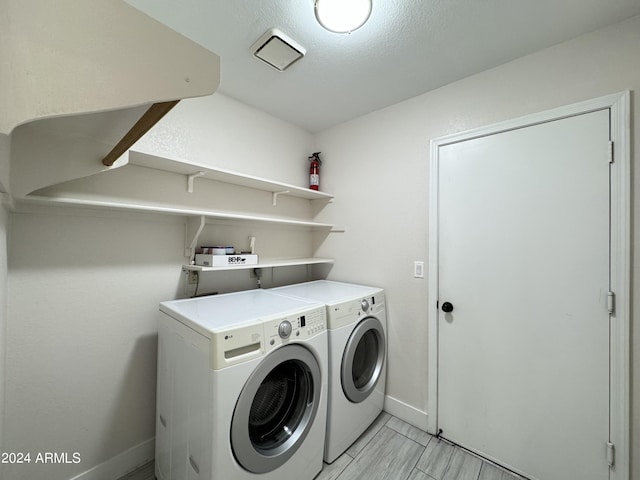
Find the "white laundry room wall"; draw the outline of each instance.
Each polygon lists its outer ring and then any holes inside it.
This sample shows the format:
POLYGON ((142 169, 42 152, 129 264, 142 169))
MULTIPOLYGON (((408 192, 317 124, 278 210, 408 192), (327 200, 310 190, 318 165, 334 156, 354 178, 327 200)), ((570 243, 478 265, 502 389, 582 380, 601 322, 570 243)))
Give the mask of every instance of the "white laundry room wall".
MULTIPOLYGON (((3 424, 5 401, 5 371, 6 343, 6 333, 7 313, 6 309, 7 293, 7 235, 8 215, 6 210, 3 205, 0 205, 0 452, 5 451, 3 439, 4 424, 3 424)), ((3 473, 3 465, 0 463, 0 478, 4 478, 3 473)))
MULTIPOLYGON (((120 477, 127 470, 154 457, 157 326, 158 302, 191 294, 192 286, 187 291, 181 269, 185 245, 184 217, 109 211, 85 208, 21 206, 10 215, 8 273, 8 313, 6 329, 6 395, 3 437, 5 451, 80 453, 81 463, 6 465, 5 478, 39 480, 89 480, 120 477)), ((151 147, 181 158, 301 185, 306 179, 307 158, 314 143, 310 133, 216 93, 213 97, 182 101, 158 127, 166 133, 151 132, 151 147)), ((247 270, 228 276, 219 273, 211 274, 211 290, 255 288, 256 283, 247 270)), ((290 277, 295 281, 305 280, 294 273, 290 277)), ((0 289, 2 285, 2 266, 0 262, 0 289)))
MULTIPOLYGON (((425 426, 427 411, 427 280, 413 278, 413 260, 426 261, 428 257, 428 172, 430 139, 629 89, 633 90, 634 141, 632 162, 636 166, 640 144, 640 107, 636 95, 640 88, 640 63, 637 58, 640 41, 640 16, 511 62, 504 65, 346 123, 316 135, 317 149, 323 152, 323 185, 341 200, 340 208, 321 213, 319 220, 347 226, 346 234, 329 237, 319 249, 318 256, 331 255, 337 259, 329 277, 382 286, 387 290, 389 301, 389 355, 387 385, 388 399, 387 408, 419 426, 425 426)), ((637 453, 640 440, 640 408, 635 400, 632 415, 633 449, 637 453)), ((633 355, 633 398, 640 398, 640 356, 633 355)), ((634 205, 640 205, 640 170, 634 168, 634 205)), ((640 212, 636 208, 633 214, 635 249, 640 241, 640 212)), ((640 351, 640 333, 636 315, 634 319, 632 351, 640 351)), ((640 480, 640 454, 633 457, 633 479, 640 480)), ((640 300, 640 284, 634 280, 633 301, 636 306, 640 300)), ((637 279, 640 272, 640 260, 634 255, 633 278, 637 279)))
POLYGON ((6 192, 9 186, 10 174, 10 155, 11 137, 0 133, 0 192, 6 192))
POLYGON ((137 449, 132 455, 149 455, 153 450, 155 403, 155 360, 157 344, 157 307, 159 302, 178 295, 184 229, 178 218, 46 209, 12 214, 9 236, 9 299, 7 333, 6 404, 4 426, 5 449, 17 452, 52 452, 79 453, 81 463, 5 465, 6 478, 68 479, 132 448, 137 449))
MULTIPOLYGON (((4 193, 0 193, 0 452, 4 452, 3 435, 4 402, 5 392, 5 363, 6 341, 6 324, 7 314, 6 310, 7 296, 7 232, 9 217, 4 204, 4 193)), ((10 137, 0 134, 0 192, 4 192, 4 186, 9 185, 10 143, 10 137)), ((3 475, 3 466, 0 462, 0 478, 5 478, 3 475)))
POLYGON ((220 94, 215 94, 207 97, 183 100, 160 121, 152 130, 133 145, 132 150, 170 158, 181 159, 301 186, 308 185, 308 167, 307 158, 312 152, 313 138, 308 132, 291 124, 279 120, 259 110, 220 94))

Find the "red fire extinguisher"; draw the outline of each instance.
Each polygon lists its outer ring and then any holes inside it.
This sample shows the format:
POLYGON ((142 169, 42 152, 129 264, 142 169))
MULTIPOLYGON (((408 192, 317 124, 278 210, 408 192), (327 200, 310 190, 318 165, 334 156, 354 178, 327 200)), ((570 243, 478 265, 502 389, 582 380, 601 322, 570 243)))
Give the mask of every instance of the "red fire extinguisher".
POLYGON ((319 157, 321 152, 314 152, 309 159, 310 163, 309 178, 309 188, 315 190, 319 190, 320 170, 320 166, 322 162, 319 157))

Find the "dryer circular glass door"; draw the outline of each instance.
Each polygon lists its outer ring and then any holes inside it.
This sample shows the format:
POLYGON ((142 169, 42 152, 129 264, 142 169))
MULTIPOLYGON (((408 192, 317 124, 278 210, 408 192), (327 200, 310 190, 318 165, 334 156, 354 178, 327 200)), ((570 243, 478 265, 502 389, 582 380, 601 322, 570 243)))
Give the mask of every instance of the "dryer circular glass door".
POLYGON ((264 473, 274 470, 286 462, 300 447, 313 424, 320 400, 321 380, 321 370, 315 356, 306 348, 297 344, 290 344, 269 353, 251 374, 238 398, 231 423, 231 445, 235 458, 244 469, 254 473, 264 473))
POLYGON ((358 324, 351 334, 346 344, 341 365, 341 382, 344 394, 351 402, 358 403, 362 402, 373 392, 382 373, 385 355, 385 342, 384 331, 381 323, 376 317, 367 317, 358 324))

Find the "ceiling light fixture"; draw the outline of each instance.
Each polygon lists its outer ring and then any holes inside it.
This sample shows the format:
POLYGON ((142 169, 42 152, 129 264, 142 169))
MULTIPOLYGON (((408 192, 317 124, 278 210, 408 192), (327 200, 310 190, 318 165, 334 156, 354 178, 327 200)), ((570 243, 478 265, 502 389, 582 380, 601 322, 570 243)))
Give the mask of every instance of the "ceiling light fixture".
POLYGON ((364 25, 369 18, 372 10, 372 0, 314 0, 316 18, 322 27, 334 33, 350 33, 364 25))

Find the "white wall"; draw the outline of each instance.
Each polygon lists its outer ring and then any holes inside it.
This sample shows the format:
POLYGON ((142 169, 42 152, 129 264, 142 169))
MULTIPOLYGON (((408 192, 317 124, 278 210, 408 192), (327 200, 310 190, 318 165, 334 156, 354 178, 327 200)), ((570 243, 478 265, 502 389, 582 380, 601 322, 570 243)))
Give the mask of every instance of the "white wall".
MULTIPOLYGON (((373 284, 387 288, 389 303, 389 332, 388 395, 423 412, 427 412, 427 281, 412 278, 412 261, 427 259, 427 220, 429 142, 433 138, 628 89, 640 92, 640 63, 637 58, 640 41, 640 16, 630 20, 520 59, 368 115, 316 135, 316 147, 323 152, 324 160, 322 181, 325 188, 336 195, 336 207, 321 213, 319 220, 348 226, 346 234, 332 235, 319 249, 318 256, 331 255, 337 260, 329 278, 373 284)), ((633 356, 633 398, 640 398, 640 355, 633 356)), ((633 449, 637 453, 640 440, 640 407, 633 410, 633 449)), ((640 150, 640 132, 636 121, 634 128, 634 164, 640 150)), ((633 478, 640 479, 640 454, 633 457, 633 478)), ((639 242, 640 212, 634 211, 635 245, 639 242)), ((633 330, 633 350, 640 351, 640 328, 633 330)), ((640 107, 634 96, 633 111, 635 120, 640 118, 640 107)), ((640 261, 636 254, 633 268, 634 278, 640 273, 640 261)), ((634 301, 640 301, 640 286, 636 280, 633 295, 634 301)), ((640 204, 640 190, 635 188, 634 205, 640 204)), ((634 185, 640 185, 640 172, 636 167, 634 185)))
POLYGON ((217 93, 207 97, 183 100, 173 109, 146 135, 133 146, 132 150, 205 164, 302 186, 308 185, 308 157, 312 153, 313 139, 312 135, 301 128, 279 120, 229 97, 217 93))
MULTIPOLYGON (((6 310, 7 288, 7 234, 9 218, 3 202, 4 194, 0 193, 0 452, 4 452, 4 416, 5 394, 5 363, 6 341, 6 324, 7 314, 6 310)), ((0 134, 0 192, 4 190, 4 185, 9 185, 10 137, 0 134)), ((3 465, 0 463, 0 478, 4 478, 3 473, 3 465)))
MULTIPOLYGON (((184 218, 70 208, 23 208, 12 215, 9 236, 9 262, 6 381, 6 414, 3 432, 5 451, 56 452, 80 452, 82 463, 75 465, 7 465, 4 479, 65 480, 93 469, 81 479, 116 478, 128 468, 153 456, 156 375, 157 311, 159 302, 193 293, 193 286, 186 287, 180 267, 184 261, 184 218)), ((313 139, 307 132, 222 96, 186 102, 182 109, 195 109, 198 113, 169 117, 161 127, 166 132, 182 128, 199 136, 158 138, 159 148, 184 148, 192 160, 302 184, 313 139), (210 144, 212 135, 218 140, 219 151, 210 144)), ((229 275, 213 274, 202 281, 200 292, 255 288, 256 282, 246 270, 229 275)), ((288 269, 275 275, 265 271, 265 286, 305 280, 308 271, 305 267, 288 269)), ((257 229, 258 251, 263 237, 279 238, 280 232, 257 229)), ((203 239, 215 240, 221 232, 220 228, 205 232, 203 239)), ((309 233, 297 231, 296 235, 310 243, 309 233)))
POLYGON ((157 340, 157 304, 178 295, 184 231, 180 218, 86 214, 75 212, 12 214, 9 238, 9 300, 7 334, 5 449, 17 452, 79 452, 83 461, 77 465, 6 465, 6 478, 54 479, 69 478, 153 437, 155 408, 155 363, 157 340))
POLYGON ((10 184, 10 163, 11 141, 11 137, 0 133, 0 192, 7 192, 10 184))
MULTIPOLYGON (((5 370, 6 338, 6 326, 7 314, 6 309, 7 287, 7 239, 8 215, 4 207, 0 204, 0 452, 4 451, 4 417, 5 395, 5 370)), ((3 478, 3 465, 0 463, 0 478, 3 478)))

